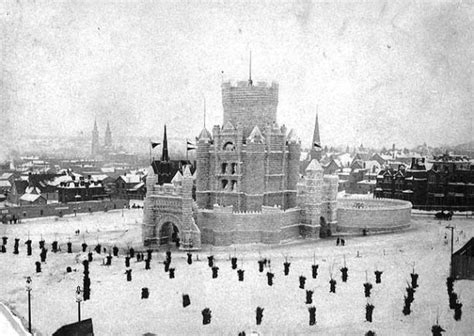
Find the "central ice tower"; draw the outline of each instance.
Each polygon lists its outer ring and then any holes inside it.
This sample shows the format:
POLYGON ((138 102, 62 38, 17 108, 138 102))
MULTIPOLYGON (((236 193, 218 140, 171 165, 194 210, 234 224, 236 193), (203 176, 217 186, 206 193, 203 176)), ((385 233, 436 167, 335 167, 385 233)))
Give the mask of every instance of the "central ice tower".
POLYGON ((197 203, 200 208, 212 209, 214 205, 233 207, 233 211, 261 211, 263 205, 285 209, 296 207, 296 186, 298 179, 300 148, 299 141, 292 131, 288 134, 285 126, 279 127, 276 122, 276 115, 278 103, 278 83, 259 82, 254 84, 250 78, 248 81, 222 83, 222 96, 224 115, 224 127, 214 126, 211 134, 204 128, 198 139, 197 158, 197 203))

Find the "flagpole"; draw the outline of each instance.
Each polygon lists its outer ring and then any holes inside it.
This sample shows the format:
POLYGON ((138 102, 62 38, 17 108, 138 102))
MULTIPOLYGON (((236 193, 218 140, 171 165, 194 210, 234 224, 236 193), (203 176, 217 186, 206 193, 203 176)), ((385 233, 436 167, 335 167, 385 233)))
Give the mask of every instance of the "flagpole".
POLYGON ((149 149, 149 161, 151 165, 152 161, 151 163, 151 158, 152 144, 151 139, 149 139, 150 143, 149 146, 150 144, 149 149))
POLYGON ((186 139, 186 162, 188 162, 188 139, 186 139))

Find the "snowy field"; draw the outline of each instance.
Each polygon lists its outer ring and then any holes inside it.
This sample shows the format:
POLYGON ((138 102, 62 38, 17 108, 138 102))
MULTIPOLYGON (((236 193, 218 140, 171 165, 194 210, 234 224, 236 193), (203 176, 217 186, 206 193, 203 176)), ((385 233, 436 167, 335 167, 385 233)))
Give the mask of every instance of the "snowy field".
POLYGON ((455 281, 454 290, 459 295, 463 313, 461 321, 453 320, 454 311, 449 309, 448 298, 445 281, 449 271, 449 247, 443 237, 451 232, 444 227, 449 223, 455 226, 455 251, 474 234, 474 220, 455 217, 451 222, 439 221, 427 216, 413 216, 411 229, 402 233, 360 237, 346 237, 346 246, 336 246, 335 240, 301 241, 292 244, 268 247, 264 245, 242 245, 223 248, 206 248, 193 255, 193 265, 186 264, 186 253, 173 251, 171 266, 176 268, 175 279, 170 279, 163 266, 164 251, 154 252, 150 270, 145 270, 145 263, 131 260, 132 282, 126 282, 124 256, 126 246, 140 247, 141 235, 140 228, 142 209, 131 209, 64 217, 60 219, 48 218, 26 220, 21 224, 0 226, 0 236, 8 235, 7 253, 0 254, 0 299, 27 323, 27 294, 25 290, 25 276, 32 276, 32 325, 37 335, 51 335, 59 326, 77 321, 76 286, 82 286, 83 267, 79 262, 88 257, 79 250, 84 238, 91 249, 99 242, 108 249, 115 244, 120 248, 119 258, 113 258, 111 266, 103 266, 103 255, 94 254, 94 261, 90 264, 91 299, 82 304, 82 319, 92 318, 95 335, 142 335, 148 332, 159 335, 236 335, 244 330, 248 336, 253 331, 266 335, 318 334, 323 335, 363 335, 370 329, 381 335, 429 335, 437 316, 447 335, 472 335, 474 331, 474 281, 455 281), (413 267, 419 275, 419 286, 415 291, 411 315, 403 316, 404 295, 413 267), (316 310, 316 325, 310 326, 305 290, 299 288, 299 275, 306 275, 306 289, 314 289, 313 302, 316 310), (367 300, 364 295, 363 284, 366 280, 366 271, 373 288, 369 302, 375 306, 372 323, 365 322, 365 307, 367 300), (259 273, 257 260, 262 257, 271 259, 271 270, 275 275, 273 287, 267 285, 266 271, 259 273), (35 273, 35 262, 39 260, 38 242, 42 235, 49 250, 46 262, 42 264, 42 273, 35 273), (245 270, 244 282, 238 282, 236 270, 232 270, 229 258, 235 252, 239 260, 238 267, 245 270), (218 278, 213 279, 206 257, 212 253, 220 272, 218 278), (207 307, 213 312, 210 325, 202 325, 201 311, 207 307), (264 307, 262 324, 257 326, 255 320, 256 306, 264 307), (337 282, 336 293, 329 293, 330 268, 337 282), (29 235, 33 243, 33 256, 26 256, 25 241, 29 235), (345 259, 348 269, 348 282, 342 282, 340 269, 345 259), (319 268, 317 280, 310 277, 314 254, 319 268), (61 243, 62 252, 55 254, 51 252, 51 242, 56 239, 61 243), (291 263, 289 275, 284 277, 283 270, 284 255, 291 263), (182 308, 182 293, 190 294, 191 306, 182 308), (14 238, 20 238, 20 255, 13 255, 14 238), (383 271, 382 284, 375 284, 375 269, 383 271), (149 299, 141 299, 141 287, 149 287, 149 299), (66 253, 66 243, 70 240, 73 244, 73 254, 66 253), (76 271, 65 273, 69 265, 76 271), (80 236, 74 233, 79 228, 80 236))

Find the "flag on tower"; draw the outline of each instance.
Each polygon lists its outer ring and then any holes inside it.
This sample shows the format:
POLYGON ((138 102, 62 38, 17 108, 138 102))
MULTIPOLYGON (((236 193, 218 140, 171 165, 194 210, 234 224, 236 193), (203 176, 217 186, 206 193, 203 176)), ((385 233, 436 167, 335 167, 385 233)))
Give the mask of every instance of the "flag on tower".
POLYGON ((322 148, 320 144, 321 143, 315 142, 313 143, 315 144, 313 144, 315 148, 322 148))
POLYGON ((191 141, 187 139, 187 151, 191 150, 195 150, 196 149, 196 145, 191 142, 191 141))
POLYGON ((153 149, 161 144, 157 142, 151 142, 151 145, 152 149, 153 149))

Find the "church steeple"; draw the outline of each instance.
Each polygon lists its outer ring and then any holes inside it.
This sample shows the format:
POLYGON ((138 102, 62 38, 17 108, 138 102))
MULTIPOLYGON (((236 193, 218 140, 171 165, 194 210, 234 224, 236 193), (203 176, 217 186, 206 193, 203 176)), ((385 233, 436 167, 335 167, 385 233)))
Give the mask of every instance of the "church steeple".
POLYGON ((319 128, 318 117, 318 113, 316 113, 315 127, 314 130, 312 142, 311 146, 311 150, 310 154, 311 160, 315 159, 319 161, 321 160, 321 150, 322 150, 320 137, 319 128))
POLYGON ((107 120, 107 124, 105 133, 105 137, 104 144, 106 148, 111 148, 112 146, 112 136, 109 123, 107 120))
POLYGON ((248 85, 251 86, 253 85, 251 70, 252 70, 252 53, 250 50, 249 65, 249 74, 248 85))
POLYGON ((168 148, 167 143, 167 139, 166 124, 164 127, 164 135, 163 139, 162 154, 161 161, 165 161, 168 162, 169 160, 168 148))
POLYGON ((98 154, 99 150, 99 134, 96 119, 95 119, 94 123, 94 127, 92 133, 91 153, 92 156, 94 156, 98 154))

